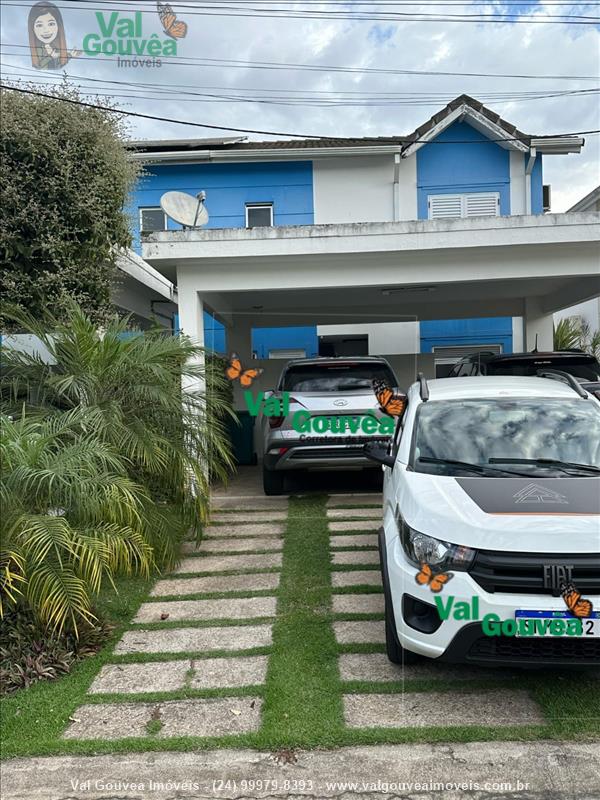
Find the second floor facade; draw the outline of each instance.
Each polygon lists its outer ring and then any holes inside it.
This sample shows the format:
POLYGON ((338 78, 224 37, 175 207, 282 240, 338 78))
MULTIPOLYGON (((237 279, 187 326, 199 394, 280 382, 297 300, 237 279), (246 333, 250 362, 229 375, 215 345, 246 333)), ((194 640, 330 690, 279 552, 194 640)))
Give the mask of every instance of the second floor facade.
POLYGON ((130 206, 138 248, 141 234, 181 228, 159 206, 163 193, 176 190, 195 195, 204 190, 210 217, 207 228, 237 228, 426 220, 452 217, 536 215, 549 210, 549 188, 543 185, 543 158, 547 155, 580 152, 584 140, 574 137, 560 140, 526 135, 475 100, 462 95, 408 136, 349 139, 309 139, 282 141, 250 142, 240 138, 139 142, 131 144, 132 157, 145 165, 130 206))

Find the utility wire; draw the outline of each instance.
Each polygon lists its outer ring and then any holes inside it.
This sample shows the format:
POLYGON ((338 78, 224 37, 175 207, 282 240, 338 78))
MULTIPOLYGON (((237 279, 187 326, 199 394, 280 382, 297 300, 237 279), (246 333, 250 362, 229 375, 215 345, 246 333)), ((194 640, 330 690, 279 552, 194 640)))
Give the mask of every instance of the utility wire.
MULTIPOLYGON (((172 85, 160 85, 113 80, 71 75, 79 81, 79 88, 98 97, 108 97, 147 100, 165 99, 180 102, 248 103, 300 107, 360 107, 437 106, 446 104, 457 96, 452 93, 445 94, 437 93, 424 94, 416 93, 359 93, 359 95, 331 92, 313 94, 296 90, 298 96, 289 96, 286 89, 268 90, 270 94, 242 95, 238 91, 259 92, 264 90, 237 90, 231 87, 199 87, 192 91, 179 89, 172 85), (111 87, 123 87, 128 93, 119 93, 111 87), (224 94, 216 94, 211 91, 227 92, 224 94)), ((478 93, 478 99, 486 102, 509 103, 577 96, 585 97, 600 94, 600 88, 588 89, 515 93, 478 93)), ((4 74, 6 79, 31 81, 34 70, 29 70, 28 74, 21 72, 4 74)), ((53 86, 62 81, 62 75, 49 75, 54 81, 53 86)), ((14 70, 13 65, 3 65, 14 70)), ((40 89, 49 84, 39 84, 40 89)))
MULTIPOLYGON (((280 136, 309 139, 333 140, 352 137, 336 137, 286 133, 210 124, 157 116, 103 106, 86 102, 7 85, 3 85, 4 89, 28 95, 36 96, 67 103, 78 106, 134 117, 211 129, 241 133, 250 133, 273 136, 280 136)), ((537 139, 553 139, 596 134, 600 133, 600 129, 568 133, 552 134, 533 137, 537 139)), ((393 139, 398 138, 399 145, 404 140, 410 139, 410 144, 419 143, 425 143, 436 144, 424 139, 412 139, 408 136, 390 136, 385 138, 393 139)), ((491 142, 523 141, 521 137, 505 137, 497 139, 486 139, 484 143, 491 142)), ((482 143, 479 139, 470 141, 461 141, 445 142, 442 144, 477 144, 482 143)))
MULTIPOLYGON (((160 57, 161 63, 165 65, 198 66, 233 69, 287 71, 331 72, 346 74, 382 74, 389 75, 496 78, 550 80, 574 80, 599 81, 599 75, 547 75, 525 74, 490 73, 397 69, 366 67, 350 67, 288 62, 258 62, 242 60, 204 58, 198 57, 179 57, 172 59, 160 57)), ((118 59, 125 56, 78 56, 78 61, 88 60, 118 63, 118 59)), ((30 46, 14 43, 5 43, 5 46, 26 50, 26 54, 17 53, 7 54, 17 57, 29 57, 30 46)))
MULTIPOLYGON (((388 21, 443 22, 469 24, 540 24, 599 25, 600 18, 572 15, 488 14, 458 14, 422 12, 382 12, 307 10, 292 8, 217 6, 204 5, 185 10, 185 16, 210 16, 263 19, 312 19, 334 21, 366 21, 373 22, 388 21)), ((75 0, 67 5, 54 4, 59 8, 65 10, 87 10, 103 12, 115 11, 114 8, 98 6, 98 0, 75 0), (74 6, 75 2, 83 5, 74 6), (90 6, 90 1, 96 5, 90 6)), ((156 9, 148 8, 120 8, 123 12, 130 13, 138 12, 152 14, 157 14, 156 9)), ((18 2, 9 2, 10 7, 30 8, 29 4, 18 2)))

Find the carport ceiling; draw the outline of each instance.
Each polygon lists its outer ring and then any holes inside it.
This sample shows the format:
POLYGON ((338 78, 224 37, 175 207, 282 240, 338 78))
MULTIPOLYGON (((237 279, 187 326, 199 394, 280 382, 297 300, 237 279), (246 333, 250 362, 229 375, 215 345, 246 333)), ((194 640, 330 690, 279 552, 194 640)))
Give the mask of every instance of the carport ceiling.
MULTIPOLYGON (((251 317, 253 326, 324 324, 341 324, 345 322, 385 322, 421 319, 460 318, 488 316, 520 316, 523 312, 524 297, 541 296, 550 298, 567 297, 574 287, 574 279, 530 279, 519 280, 501 280, 465 283, 424 284, 401 287, 397 286, 334 287, 319 289, 253 290, 202 293, 202 300, 218 317, 235 322, 235 315, 251 317)), ((586 279, 581 278, 576 281, 578 294, 583 290, 586 279)), ((594 288, 590 281, 589 291, 593 294, 594 288)))

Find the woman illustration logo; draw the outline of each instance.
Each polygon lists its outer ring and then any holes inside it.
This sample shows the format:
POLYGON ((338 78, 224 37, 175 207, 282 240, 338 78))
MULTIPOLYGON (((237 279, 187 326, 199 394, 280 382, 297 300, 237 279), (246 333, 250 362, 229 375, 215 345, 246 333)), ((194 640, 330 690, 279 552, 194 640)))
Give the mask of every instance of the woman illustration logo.
POLYGON ((51 2, 38 2, 31 8, 28 19, 29 40, 33 66, 37 69, 58 69, 64 66, 70 59, 80 56, 80 51, 67 49, 65 31, 61 13, 59 9, 51 2))

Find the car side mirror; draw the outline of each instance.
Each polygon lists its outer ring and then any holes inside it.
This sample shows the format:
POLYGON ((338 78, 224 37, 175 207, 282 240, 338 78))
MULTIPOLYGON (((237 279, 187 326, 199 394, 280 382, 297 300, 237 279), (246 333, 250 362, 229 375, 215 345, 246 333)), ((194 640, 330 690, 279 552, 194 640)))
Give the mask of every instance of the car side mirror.
POLYGON ((395 458, 387 453, 387 445, 380 442, 368 442, 363 447, 364 455, 370 460, 385 466, 392 468, 395 462, 395 458))

